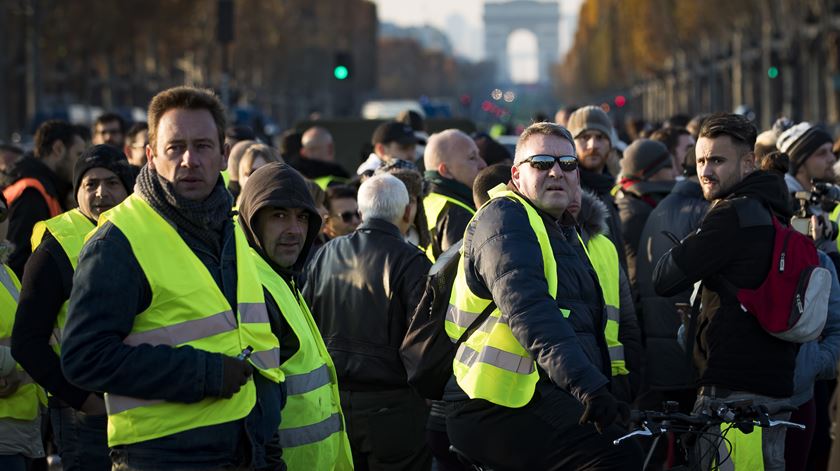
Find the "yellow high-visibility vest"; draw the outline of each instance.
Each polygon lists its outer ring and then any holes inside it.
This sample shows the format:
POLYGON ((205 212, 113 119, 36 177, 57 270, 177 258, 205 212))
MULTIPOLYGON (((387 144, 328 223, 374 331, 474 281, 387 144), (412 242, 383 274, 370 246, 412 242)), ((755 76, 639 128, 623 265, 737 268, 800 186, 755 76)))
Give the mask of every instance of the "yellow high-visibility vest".
MULTIPOLYGON (((238 356, 248 345, 254 349, 249 361, 267 378, 276 382, 282 381, 283 375, 279 363, 279 341, 271 331, 262 288, 246 238, 238 226, 234 228, 237 266, 237 306, 233 309, 206 268, 180 236, 174 227, 138 196, 133 195, 100 216, 100 227, 106 220, 115 225, 126 237, 151 289, 151 305, 136 316, 131 333, 122 341, 129 345, 166 345, 176 348, 184 346, 233 357, 238 356)), ((106 393, 105 400, 108 411, 108 446, 136 443, 174 434, 183 431, 240 419, 249 414, 256 402, 256 391, 253 379, 249 380, 232 398, 207 397, 195 404, 142 399, 106 393)))
POLYGON ((353 470, 353 461, 342 412, 335 368, 316 324, 305 302, 296 288, 290 287, 259 254, 251 250, 263 286, 269 291, 299 342, 299 350, 281 365, 285 378, 287 400, 282 412, 282 419, 279 431, 284 460, 289 470, 353 470))
MULTIPOLYGON (((436 235, 436 227, 440 214, 447 203, 451 203, 460 207, 468 211, 471 215, 475 215, 476 211, 471 207, 454 198, 437 193, 430 193, 422 200, 427 222, 427 226, 433 239, 436 235)), ((432 244, 427 247, 423 248, 428 258, 433 262, 436 258, 433 253, 432 244)))

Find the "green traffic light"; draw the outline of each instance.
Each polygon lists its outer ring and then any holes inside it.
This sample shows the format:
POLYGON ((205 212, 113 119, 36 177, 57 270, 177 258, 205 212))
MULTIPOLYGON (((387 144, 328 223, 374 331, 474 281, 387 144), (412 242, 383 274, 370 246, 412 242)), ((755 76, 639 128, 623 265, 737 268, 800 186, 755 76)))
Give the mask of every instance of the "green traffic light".
POLYGON ((349 74, 349 72, 346 66, 341 65, 334 67, 334 77, 339 80, 343 80, 347 78, 349 74))
POLYGON ((778 67, 772 66, 768 69, 767 74, 770 79, 774 79, 778 77, 779 73, 778 67))

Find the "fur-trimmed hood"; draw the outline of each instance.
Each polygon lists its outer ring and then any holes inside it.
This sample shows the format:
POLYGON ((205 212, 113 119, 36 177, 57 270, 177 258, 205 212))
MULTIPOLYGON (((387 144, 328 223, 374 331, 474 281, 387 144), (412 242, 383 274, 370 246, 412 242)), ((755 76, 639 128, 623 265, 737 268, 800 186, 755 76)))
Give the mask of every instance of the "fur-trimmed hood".
POLYGON ((609 228, 607 222, 609 215, 609 211, 606 205, 594 194, 585 190, 582 192, 581 207, 578 216, 577 221, 585 233, 587 239, 597 234, 609 236, 609 228))

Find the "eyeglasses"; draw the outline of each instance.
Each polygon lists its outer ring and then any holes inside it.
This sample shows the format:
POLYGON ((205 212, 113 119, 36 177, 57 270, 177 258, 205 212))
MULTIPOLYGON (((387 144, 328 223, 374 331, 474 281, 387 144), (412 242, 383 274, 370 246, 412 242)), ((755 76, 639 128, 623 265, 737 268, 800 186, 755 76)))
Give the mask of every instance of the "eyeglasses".
POLYGON ((525 163, 530 163, 531 167, 541 171, 548 171, 557 163, 564 172, 572 172, 578 168, 578 160, 576 156, 572 155, 566 155, 556 156, 545 154, 540 154, 536 155, 533 155, 525 159, 516 165, 521 165, 525 163))
POLYGON ((345 211, 337 215, 343 222, 348 224, 354 220, 361 220, 360 212, 356 211, 345 211))

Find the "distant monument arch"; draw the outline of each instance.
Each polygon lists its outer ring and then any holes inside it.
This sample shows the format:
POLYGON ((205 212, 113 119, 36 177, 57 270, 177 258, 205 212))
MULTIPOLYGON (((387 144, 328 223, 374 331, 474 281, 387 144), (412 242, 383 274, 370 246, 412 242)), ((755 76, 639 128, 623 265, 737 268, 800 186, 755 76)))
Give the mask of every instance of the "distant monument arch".
POLYGON ((529 30, 536 36, 538 45, 538 81, 543 84, 550 80, 550 66, 559 60, 559 30, 560 12, 558 2, 545 2, 526 0, 516 0, 505 2, 485 2, 483 15, 485 36, 484 41, 486 57, 496 63, 496 80, 502 83, 511 83, 510 65, 507 51, 508 39, 512 32, 521 29, 529 30))

